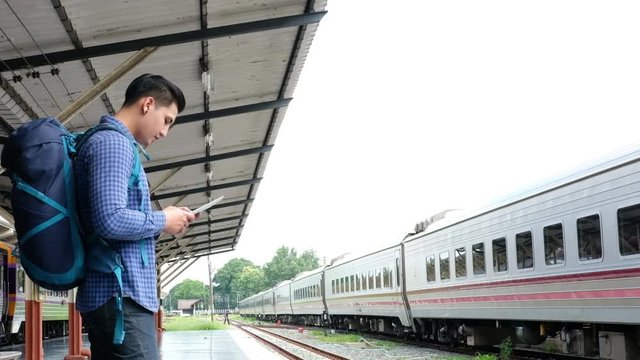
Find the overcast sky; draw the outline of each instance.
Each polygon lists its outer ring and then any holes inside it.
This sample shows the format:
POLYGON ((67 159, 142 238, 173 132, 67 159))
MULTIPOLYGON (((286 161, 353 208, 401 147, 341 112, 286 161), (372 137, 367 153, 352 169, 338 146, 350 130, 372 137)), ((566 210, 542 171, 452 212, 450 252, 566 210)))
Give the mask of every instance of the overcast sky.
MULTIPOLYGON (((475 209, 623 148, 640 144, 640 3, 633 1, 397 1, 330 0, 327 14, 319 26, 299 82, 269 160, 265 174, 236 251, 211 257, 217 269, 236 256, 246 258, 261 266, 271 259, 279 245, 315 250, 322 262, 345 252, 362 253, 398 243, 416 222, 447 208, 475 209)), ((208 282, 206 258, 202 258, 164 290, 187 278, 208 282)))

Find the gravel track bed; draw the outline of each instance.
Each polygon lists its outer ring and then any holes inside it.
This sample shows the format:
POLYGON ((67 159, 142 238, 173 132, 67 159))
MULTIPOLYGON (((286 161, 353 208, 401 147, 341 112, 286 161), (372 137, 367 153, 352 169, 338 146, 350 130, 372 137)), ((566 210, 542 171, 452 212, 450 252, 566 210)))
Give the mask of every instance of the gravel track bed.
MULTIPOLYGON (((245 329, 258 336, 285 349, 286 350, 306 360, 326 360, 327 358, 300 347, 296 345, 280 339, 276 337, 270 335, 262 331, 253 329, 251 328, 245 327, 245 329)), ((274 329, 269 329, 267 330, 271 331, 274 329)))
POLYGON ((389 348, 375 345, 378 340, 362 338, 358 343, 350 343, 336 344, 319 341, 306 330, 302 333, 291 329, 278 329, 270 328, 267 330, 305 343, 336 354, 355 360, 389 359, 398 360, 432 360, 445 359, 453 356, 465 358, 465 356, 451 353, 398 343, 389 348))

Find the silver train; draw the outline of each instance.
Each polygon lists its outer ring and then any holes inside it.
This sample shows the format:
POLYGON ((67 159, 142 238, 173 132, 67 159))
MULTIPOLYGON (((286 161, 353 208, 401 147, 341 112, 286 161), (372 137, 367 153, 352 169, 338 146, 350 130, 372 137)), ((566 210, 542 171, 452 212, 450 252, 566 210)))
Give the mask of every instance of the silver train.
POLYGON ((323 313, 333 327, 391 333, 450 344, 494 345, 509 337, 516 342, 564 353, 611 359, 635 359, 640 353, 640 150, 634 150, 480 211, 457 218, 447 217, 428 226, 424 223, 398 244, 361 257, 339 259, 324 267, 302 274, 271 289, 240 301, 240 314, 295 323, 324 324, 323 313))

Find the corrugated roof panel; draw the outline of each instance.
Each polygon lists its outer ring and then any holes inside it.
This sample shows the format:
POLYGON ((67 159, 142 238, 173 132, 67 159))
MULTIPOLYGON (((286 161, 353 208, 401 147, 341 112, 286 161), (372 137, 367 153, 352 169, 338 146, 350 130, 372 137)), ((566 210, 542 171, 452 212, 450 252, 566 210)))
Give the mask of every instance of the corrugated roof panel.
MULTIPOLYGON (((298 26, 213 39, 208 41, 209 65, 214 77, 214 91, 210 98, 209 110, 223 109, 291 97, 317 25, 309 25, 302 35, 298 26)), ((62 4, 83 46, 106 45, 121 41, 201 29, 200 8, 198 2, 153 1, 143 0, 134 2, 123 0, 108 2, 65 0, 62 4)), ((205 112, 205 99, 201 82, 201 41, 161 47, 105 92, 116 111, 122 104, 126 87, 133 78, 148 72, 162 74, 183 89, 188 106, 182 115, 205 112)), ((286 107, 211 119, 210 125, 214 140, 210 153, 216 154, 259 147, 266 143, 273 143, 286 112, 286 107)), ((77 60, 56 65, 65 86, 56 78, 49 75, 41 80, 25 79, 17 91, 41 115, 55 115, 93 85, 83 63, 77 60)), ((278 0, 274 1, 223 0, 218 2, 208 2, 208 27, 212 27, 301 14, 309 4, 313 4, 316 11, 324 10, 325 1, 278 0)), ((172 175, 172 169, 148 173, 151 189, 158 187, 153 196, 172 195, 154 202, 154 206, 184 205, 195 206, 208 202, 206 191, 179 195, 179 191, 204 188, 207 183, 204 163, 182 168, 172 175)), ((148 148, 154 160, 144 163, 147 167, 206 156, 203 120, 174 126, 167 137, 148 148)), ((17 13, 30 28, 45 52, 74 48, 52 4, 48 2, 39 2, 30 7, 22 3, 16 6, 17 13)), ((268 152, 211 162, 212 186, 251 179, 264 173, 269 156, 268 152)), ((235 218, 214 224, 215 229, 234 228, 245 221, 236 218, 249 213, 252 203, 212 209, 214 221, 235 218)), ((260 183, 213 190, 213 196, 226 195, 223 204, 256 198, 260 183)), ((95 123, 107 110, 101 99, 97 97, 81 114, 73 118, 69 125, 75 128, 82 128, 95 123)), ((102 79, 130 57, 131 53, 96 57, 89 59, 98 77, 102 79)), ((17 43, 25 47, 26 55, 37 54, 24 33, 10 21, 6 11, 0 11, 0 24, 15 33, 17 43)), ((0 58, 13 59, 19 56, 7 41, 0 40, 0 58)), ((241 234, 242 229, 215 233, 215 239, 241 234)), ((198 254, 208 251, 206 244, 187 248, 198 254)), ((206 235, 190 241, 206 241, 206 235)), ((207 230, 207 224, 194 230, 207 230)), ((230 248, 234 240, 226 242, 230 248)))

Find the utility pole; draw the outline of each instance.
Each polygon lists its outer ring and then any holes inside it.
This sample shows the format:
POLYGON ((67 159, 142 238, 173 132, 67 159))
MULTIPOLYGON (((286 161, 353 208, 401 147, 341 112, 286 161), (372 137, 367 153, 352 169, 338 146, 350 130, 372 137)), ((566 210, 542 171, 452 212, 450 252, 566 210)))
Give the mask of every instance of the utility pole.
POLYGON ((209 287, 209 296, 210 294, 209 302, 210 316, 212 323, 214 320, 214 316, 213 295, 213 285, 212 276, 213 278, 210 255, 207 256, 208 261, 209 287))

